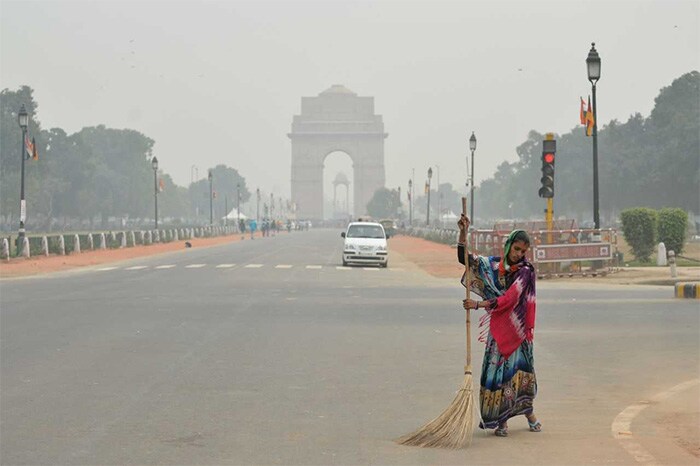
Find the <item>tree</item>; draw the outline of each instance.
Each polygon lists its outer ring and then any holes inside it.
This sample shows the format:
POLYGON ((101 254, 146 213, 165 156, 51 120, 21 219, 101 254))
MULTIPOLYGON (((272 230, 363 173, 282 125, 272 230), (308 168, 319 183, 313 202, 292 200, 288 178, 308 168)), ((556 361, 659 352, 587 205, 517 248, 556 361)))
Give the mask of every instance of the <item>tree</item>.
POLYGON ((399 198, 397 190, 390 190, 386 188, 379 188, 373 195, 366 207, 369 215, 376 219, 389 218, 396 218, 399 210, 400 204, 399 198))

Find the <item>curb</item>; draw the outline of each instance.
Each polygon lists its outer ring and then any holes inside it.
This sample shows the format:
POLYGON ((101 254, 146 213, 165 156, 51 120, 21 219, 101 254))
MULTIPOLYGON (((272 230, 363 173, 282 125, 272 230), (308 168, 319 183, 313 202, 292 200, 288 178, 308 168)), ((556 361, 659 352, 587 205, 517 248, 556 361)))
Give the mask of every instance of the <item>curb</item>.
POLYGON ((675 298, 681 298, 700 299, 700 282, 679 282, 675 284, 675 298))

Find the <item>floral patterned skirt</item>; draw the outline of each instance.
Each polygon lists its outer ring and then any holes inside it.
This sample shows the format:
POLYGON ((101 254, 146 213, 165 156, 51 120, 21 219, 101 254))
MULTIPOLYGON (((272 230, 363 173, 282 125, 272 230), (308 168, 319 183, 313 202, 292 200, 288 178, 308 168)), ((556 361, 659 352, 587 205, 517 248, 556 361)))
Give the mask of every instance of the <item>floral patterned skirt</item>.
POLYGON ((487 429, 492 429, 514 416, 531 414, 533 410, 533 402, 537 392, 537 384, 534 369, 533 342, 525 340, 509 358, 504 360, 499 351, 495 341, 489 331, 483 363, 481 378, 480 402, 482 421, 479 427, 487 429))

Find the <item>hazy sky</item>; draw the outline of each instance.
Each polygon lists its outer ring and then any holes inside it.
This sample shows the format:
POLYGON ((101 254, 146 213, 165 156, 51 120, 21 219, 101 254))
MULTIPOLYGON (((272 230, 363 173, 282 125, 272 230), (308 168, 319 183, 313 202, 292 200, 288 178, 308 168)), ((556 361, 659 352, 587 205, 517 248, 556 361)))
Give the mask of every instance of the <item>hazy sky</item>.
POLYGON ((99 124, 114 128, 133 128, 156 140, 155 151, 162 167, 179 184, 188 185, 195 164, 202 178, 209 167, 222 163, 237 168, 252 186, 287 197, 290 189, 291 143, 287 136, 303 96, 315 96, 334 84, 342 84, 362 96, 374 96, 376 113, 383 115, 386 132, 385 159, 388 187, 405 187, 414 167, 418 185, 422 185, 428 166, 440 165, 441 181, 464 186, 469 135, 474 130, 478 139, 475 180, 490 178, 499 163, 516 159, 515 149, 531 131, 566 133, 578 124, 579 97, 591 93, 584 62, 593 40, 602 58, 602 77, 598 87, 598 122, 623 121, 637 111, 647 116, 660 89, 682 74, 700 68, 700 1, 460 1, 309 2, 159 1, 0 1, 0 87, 14 90, 25 83, 33 88, 39 105, 38 117, 45 129, 57 126, 71 132, 99 124))

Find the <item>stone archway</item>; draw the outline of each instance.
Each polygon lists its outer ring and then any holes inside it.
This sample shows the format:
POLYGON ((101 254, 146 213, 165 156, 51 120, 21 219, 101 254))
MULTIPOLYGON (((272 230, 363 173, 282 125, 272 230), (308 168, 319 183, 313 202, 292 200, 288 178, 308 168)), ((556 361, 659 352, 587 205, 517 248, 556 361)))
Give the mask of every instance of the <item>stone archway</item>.
POLYGON ((315 97, 302 97, 301 114, 293 116, 292 131, 288 136, 292 142, 291 187, 292 200, 297 207, 297 218, 317 220, 323 219, 323 161, 328 154, 337 151, 345 152, 351 158, 353 165, 353 202, 356 216, 366 215, 366 206, 376 190, 385 186, 384 147, 384 140, 388 135, 384 130, 382 116, 374 114, 374 97, 361 97, 341 85, 334 85, 315 97))

